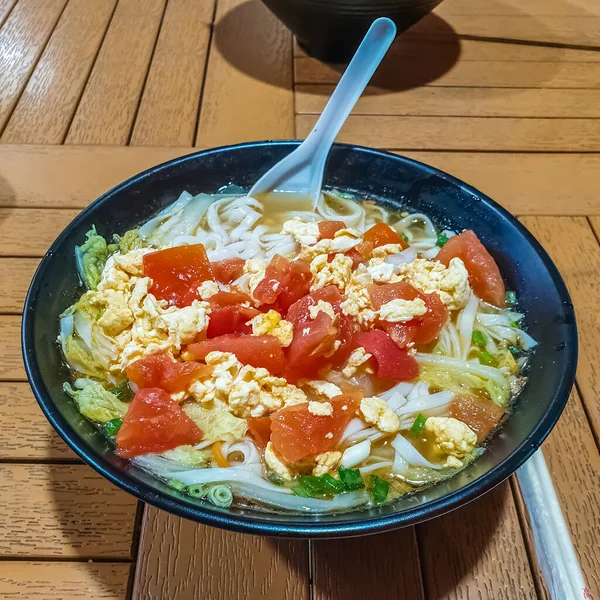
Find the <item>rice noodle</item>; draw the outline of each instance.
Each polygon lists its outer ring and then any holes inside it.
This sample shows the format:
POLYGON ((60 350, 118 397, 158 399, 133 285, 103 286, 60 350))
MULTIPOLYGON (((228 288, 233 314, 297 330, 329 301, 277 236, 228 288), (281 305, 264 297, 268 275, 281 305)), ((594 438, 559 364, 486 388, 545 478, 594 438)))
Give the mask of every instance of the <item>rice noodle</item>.
POLYGON ((461 358, 466 359, 467 358, 472 341, 472 335, 476 316, 479 317, 477 314, 477 310, 479 306, 479 300, 472 291, 466 305, 457 318, 457 326, 459 334, 461 353, 461 358))
POLYGON ((425 467, 433 469, 441 469, 442 465, 437 465, 429 461, 419 453, 417 449, 403 436, 400 434, 392 441, 391 445, 402 460, 397 462, 400 464, 406 464, 412 466, 416 466, 425 467))

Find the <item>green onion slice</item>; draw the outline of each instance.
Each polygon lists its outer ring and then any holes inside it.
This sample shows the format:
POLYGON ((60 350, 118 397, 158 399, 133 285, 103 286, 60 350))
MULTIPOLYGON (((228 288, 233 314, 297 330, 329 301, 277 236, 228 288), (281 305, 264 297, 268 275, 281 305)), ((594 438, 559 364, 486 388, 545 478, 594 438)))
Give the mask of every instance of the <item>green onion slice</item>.
POLYGON ((341 466, 338 471, 340 479, 343 484, 346 491, 353 491, 363 489, 365 485, 360 472, 359 469, 347 469, 341 466))
POLYGON ((172 479, 168 481, 168 486, 175 490, 180 491, 182 492, 186 490, 186 485, 182 482, 176 479, 172 479))
POLYGON ((416 438, 421 432, 428 418, 419 413, 410 429, 410 434, 416 438))
POLYGON ((513 291, 507 291, 505 295, 505 301, 506 305, 510 307, 516 305, 517 303, 517 297, 515 292, 513 291))
POLYGON ((207 484, 193 484, 186 487, 186 493, 195 498, 205 498, 209 491, 207 484))
POLYGON ((232 503, 233 499, 233 495, 229 487, 225 485, 216 485, 209 488, 207 496, 207 500, 216 506, 224 508, 228 508, 232 503))
POLYGON ((390 483, 384 479, 374 474, 371 478, 371 486, 369 492, 375 504, 379 504, 385 501, 388 495, 390 487, 390 483))
POLYGON ((114 439, 117 435, 119 430, 122 425, 123 421, 121 418, 116 418, 109 421, 104 424, 104 429, 105 433, 109 438, 114 439))
POLYGON ((495 360, 493 356, 488 352, 484 350, 481 350, 479 356, 480 363, 484 365, 491 366, 495 363, 495 360))
POLYGON ((448 238, 446 235, 440 234, 437 236, 436 245, 436 246, 440 247, 440 248, 444 246, 448 240, 448 238))
POLYGON ((472 335, 472 341, 476 346, 481 347, 485 346, 487 342, 487 339, 484 333, 478 330, 473 330, 472 335))

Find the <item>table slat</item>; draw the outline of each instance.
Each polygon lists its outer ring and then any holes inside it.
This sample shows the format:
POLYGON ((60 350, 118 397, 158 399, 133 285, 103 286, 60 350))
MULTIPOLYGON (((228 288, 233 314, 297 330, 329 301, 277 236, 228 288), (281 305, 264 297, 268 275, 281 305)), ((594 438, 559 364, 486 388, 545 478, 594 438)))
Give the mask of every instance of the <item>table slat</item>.
POLYGON ((2 336, 0 336, 0 355, 3 359, 0 363, 0 380, 19 381, 24 381, 26 379, 21 352, 20 338, 21 316, 0 316, 0 331, 2 331, 2 336))
POLYGON ((600 389, 600 371, 597 358, 600 353, 600 315, 598 311, 598 298, 600 298, 600 247, 586 218, 564 217, 528 217, 523 219, 523 223, 536 237, 548 252, 559 269, 569 289, 575 307, 580 341, 577 377, 580 392, 596 436, 600 438, 600 405, 598 393, 600 389))
POLYGON ((101 557, 120 559, 130 559, 135 514, 137 502, 133 497, 118 489, 86 465, 18 464, 0 464, 0 473, 0 557, 70 557, 82 559, 101 557))
POLYGON ((179 600, 195 600, 199 598, 260 598, 278 600, 309 600, 308 545, 306 541, 278 540, 234 533, 189 522, 147 505, 144 518, 133 595, 133 600, 160 600, 175 597, 179 600))
POLYGON ((292 83, 292 59, 291 34, 262 3, 240 0, 217 0, 216 17, 212 39, 196 139, 196 144, 208 147, 259 139, 294 138, 294 115, 292 83))
POLYGON ((167 6, 134 128, 130 143, 136 145, 191 146, 194 142, 200 95, 205 70, 214 0, 171 0, 167 6))
POLYGON ((117 0, 70 0, 39 61, 5 129, 0 142, 5 143, 24 143, 59 144, 63 141, 87 80, 115 6, 117 0))
POLYGON ((487 598, 496 600, 537 599, 536 592, 516 509, 509 484, 504 483, 481 498, 449 514, 417 526, 417 535, 420 546, 420 555, 427 600, 475 598, 487 598))
POLYGON ((163 14, 166 0, 120 0, 114 14, 66 138, 67 144, 126 144, 129 138, 163 14))
POLYGON ((125 600, 128 580, 131 565, 122 563, 41 562, 25 561, 0 561, 0 596, 5 599, 22 598, 34 598, 38 600, 101 600, 125 600))
POLYGON ((5 314, 19 314, 21 313, 26 293, 35 270, 39 262, 39 259, 4 258, 0 258, 0 288, 2 292, 0 299, 0 313, 5 314))
POLYGON ((600 5, 594 0, 530 0, 525 4, 519 0, 507 0, 488 2, 483 4, 469 0, 454 0, 450 2, 444 2, 435 9, 435 13, 441 16, 448 15, 457 15, 480 16, 484 15, 497 16, 519 16, 530 19, 539 16, 583 16, 600 15, 600 5))
POLYGON ((420 569, 415 532, 413 527, 392 532, 373 536, 352 539, 312 541, 313 589, 313 600, 346 600, 350 598, 404 598, 414 600, 423 599, 423 589, 420 574, 420 569))
POLYGON ((16 103, 65 6, 67 0, 46 0, 41 3, 37 0, 20 0, 10 14, 0 30, 0 72, 1 76, 0 95, 0 133, 4 128, 16 103))
POLYGON ((0 28, 8 17, 11 11, 15 5, 18 0, 0 0, 0 28))

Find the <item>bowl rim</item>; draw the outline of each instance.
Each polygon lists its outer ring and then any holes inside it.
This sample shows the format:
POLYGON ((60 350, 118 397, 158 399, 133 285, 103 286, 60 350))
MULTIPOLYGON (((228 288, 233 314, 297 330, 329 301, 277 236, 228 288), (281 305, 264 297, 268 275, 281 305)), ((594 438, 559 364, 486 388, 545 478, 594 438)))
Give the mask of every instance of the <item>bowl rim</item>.
MULTIPOLYGON (((334 523, 311 521, 288 524, 280 521, 272 521, 259 515, 229 514, 214 511, 206 505, 192 505, 163 494, 150 485, 133 477, 90 450, 57 408, 45 386, 33 349, 34 337, 34 308, 40 281, 46 270, 49 258, 61 244, 71 228, 86 218, 101 203, 122 190, 165 169, 193 160, 197 157, 228 152, 232 150, 270 146, 296 148, 301 142, 297 140, 268 140, 242 143, 206 149, 169 160, 140 172, 110 189, 92 202, 67 225, 52 244, 40 262, 33 277, 24 302, 21 332, 22 353, 27 377, 35 397, 47 419, 66 444, 86 463, 111 482, 144 502, 193 521, 238 532, 292 538, 312 538, 345 537, 373 534, 416 524, 439 516, 466 504, 494 488, 519 468, 538 448, 550 433, 565 407, 575 379, 578 351, 577 328, 574 313, 565 333, 566 368, 555 391, 548 410, 537 423, 531 433, 512 453, 486 473, 443 497, 388 515, 352 519, 334 523)), ((375 156, 388 158, 420 168, 429 174, 441 177, 484 202, 501 217, 511 222, 539 256, 548 272, 564 304, 572 306, 570 295, 558 270, 543 247, 525 227, 505 209, 482 192, 460 180, 432 166, 401 155, 358 145, 336 143, 335 146, 375 156)))

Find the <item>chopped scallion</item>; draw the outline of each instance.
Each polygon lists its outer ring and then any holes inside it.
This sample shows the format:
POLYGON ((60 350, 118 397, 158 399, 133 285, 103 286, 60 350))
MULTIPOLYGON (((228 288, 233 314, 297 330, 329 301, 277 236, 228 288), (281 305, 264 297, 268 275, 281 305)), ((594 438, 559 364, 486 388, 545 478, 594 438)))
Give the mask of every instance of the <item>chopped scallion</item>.
POLYGON ((208 493, 208 486, 205 484, 194 484, 186 487, 186 492, 191 496, 195 498, 205 498, 208 493))
POLYGON ((130 402, 133 398, 134 394, 129 385, 128 380, 126 382, 109 390, 111 392, 120 400, 124 402, 130 402))
POLYGON ((488 352, 484 350, 481 350, 479 355, 479 359, 480 363, 484 365, 491 366, 495 363, 495 360, 493 356, 488 352))
POLYGON ((341 480, 335 478, 331 475, 327 473, 320 477, 324 485, 330 493, 334 494, 338 494, 344 491, 344 485, 341 480))
POLYGON ((416 418, 410 430, 410 434, 416 438, 421 432, 428 418, 419 413, 416 418))
POLYGON ((505 302, 507 306, 511 307, 517 304, 517 297, 515 292, 513 291, 507 291, 505 295, 505 302))
POLYGON ((309 497, 314 498, 324 494, 328 491, 325 485, 320 477, 314 476, 301 476, 296 479, 297 485, 301 487, 305 490, 309 497))
POLYGON ((510 327, 514 328, 518 328, 519 327, 518 323, 512 320, 510 320, 509 323, 510 327))
POLYGON ((359 469, 347 469, 341 466, 338 471, 340 479, 344 486, 347 491, 351 491, 363 489, 365 485, 361 475, 359 469))
POLYGON ((207 495, 207 500, 216 506, 223 508, 228 508, 232 503, 233 499, 233 495, 229 487, 225 485, 215 485, 210 488, 207 495))
POLYGON ((109 438, 113 439, 116 437, 119 430, 122 425, 123 421, 121 418, 116 418, 109 421, 104 424, 104 429, 105 433, 109 438))
POLYGON ((400 234, 403 239, 406 243, 409 243, 409 239, 408 236, 402 233, 400 234))
POLYGON ((285 483, 282 477, 276 473, 275 472, 271 472, 268 476, 268 480, 272 483, 276 485, 281 486, 285 483))
POLYGON ((472 341, 476 346, 480 347, 484 347, 487 343, 487 339, 484 333, 478 330, 473 330, 472 335, 472 341))
POLYGON ((369 492, 375 504, 379 504, 385 501, 388 495, 390 487, 390 483, 384 479, 381 478, 374 474, 371 478, 371 486, 369 492))
POLYGON ((440 234, 437 236, 436 245, 436 246, 441 247, 439 248, 443 247, 448 240, 448 238, 446 235, 440 234))
POLYGON ((176 479, 172 479, 168 481, 168 486, 175 490, 183 492, 186 488, 186 485, 180 481, 176 479))

